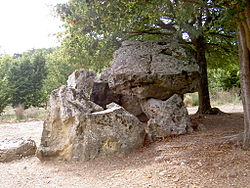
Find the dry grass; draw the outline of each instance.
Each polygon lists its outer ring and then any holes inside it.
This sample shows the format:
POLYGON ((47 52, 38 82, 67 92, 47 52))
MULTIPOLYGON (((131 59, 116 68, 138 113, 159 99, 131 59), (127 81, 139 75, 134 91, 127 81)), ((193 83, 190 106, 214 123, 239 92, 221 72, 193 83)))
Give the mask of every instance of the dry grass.
POLYGON ((5 108, 3 113, 1 114, 0 118, 0 122, 11 122, 26 121, 41 120, 45 120, 47 116, 47 110, 46 110, 43 108, 38 108, 32 107, 28 109, 25 110, 21 107, 17 107, 16 109, 9 106, 5 108))
POLYGON ((241 103, 240 90, 239 88, 232 88, 232 89, 225 91, 212 92, 210 93, 211 101, 212 105, 217 105, 234 104, 239 104, 241 103))
MULTIPOLYGON (((232 104, 236 105, 237 104, 241 104, 240 91, 240 89, 238 88, 234 88, 227 91, 224 91, 210 92, 210 98, 212 107, 213 106, 221 105, 232 104)), ((196 106, 198 106, 198 100, 199 102, 198 96, 198 92, 194 93, 189 93, 184 95, 184 102, 187 107, 196 106)))

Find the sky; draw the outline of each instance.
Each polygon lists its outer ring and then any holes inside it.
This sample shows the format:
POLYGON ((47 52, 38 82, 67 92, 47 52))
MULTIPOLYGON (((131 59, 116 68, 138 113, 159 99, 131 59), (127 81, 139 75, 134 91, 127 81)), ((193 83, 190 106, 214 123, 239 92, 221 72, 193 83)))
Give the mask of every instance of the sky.
POLYGON ((7 54, 21 53, 28 50, 35 48, 45 48, 54 47, 59 45, 58 41, 54 35, 56 33, 63 30, 61 26, 62 24, 59 19, 53 16, 52 7, 58 3, 63 3, 69 0, 0 0, 0 54, 6 53, 7 54))

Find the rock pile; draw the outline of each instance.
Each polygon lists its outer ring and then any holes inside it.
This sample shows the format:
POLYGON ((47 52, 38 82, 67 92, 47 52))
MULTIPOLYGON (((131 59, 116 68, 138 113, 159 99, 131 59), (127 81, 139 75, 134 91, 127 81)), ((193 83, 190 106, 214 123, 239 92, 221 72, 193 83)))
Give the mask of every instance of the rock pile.
POLYGON ((110 64, 110 68, 103 71, 99 78, 96 78, 95 73, 89 70, 76 70, 69 78, 66 86, 62 86, 58 89, 52 92, 50 99, 50 113, 48 118, 44 124, 44 128, 40 146, 37 151, 37 157, 41 160, 46 160, 52 158, 71 160, 84 161, 104 156, 121 154, 125 154, 143 145, 146 133, 153 139, 170 135, 183 134, 187 132, 192 127, 188 117, 187 111, 182 102, 182 94, 189 92, 193 92, 197 90, 199 78, 198 65, 194 60, 193 55, 185 46, 175 41, 170 42, 150 41, 146 42, 126 41, 118 51, 116 51, 114 60, 110 64))

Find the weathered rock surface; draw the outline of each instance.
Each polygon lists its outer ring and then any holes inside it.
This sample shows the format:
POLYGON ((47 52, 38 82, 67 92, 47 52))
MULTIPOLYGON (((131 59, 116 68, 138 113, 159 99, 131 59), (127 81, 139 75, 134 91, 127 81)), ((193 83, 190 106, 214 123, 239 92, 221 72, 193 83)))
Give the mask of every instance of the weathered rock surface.
POLYGON ((148 119, 145 113, 142 111, 140 99, 139 100, 137 96, 122 95, 124 96, 121 96, 120 102, 119 104, 129 112, 134 115, 142 122, 147 122, 148 120, 148 119))
POLYGON ((48 130, 50 124, 46 123, 44 128, 44 132, 41 145, 37 151, 37 157, 42 160, 53 158, 68 160, 85 161, 99 157, 113 155, 125 154, 130 152, 134 149, 142 146, 145 136, 144 126, 136 117, 129 113, 117 104, 111 103, 106 110, 92 113, 83 113, 73 117, 71 117, 65 122, 61 124, 57 123, 52 123, 52 129, 48 130), (53 133, 53 129, 58 131, 53 133))
POLYGON ((96 75, 93 71, 84 69, 80 69, 75 71, 68 77, 67 84, 67 86, 76 90, 78 95, 78 98, 83 98, 87 100, 90 100, 94 83, 94 82, 96 75))
POLYGON ((160 137, 165 137, 171 135, 178 135, 186 133, 188 130, 192 129, 191 126, 191 122, 188 116, 188 113, 186 107, 185 107, 181 96, 176 94, 172 96, 172 97, 165 101, 163 101, 156 99, 150 99, 142 103, 142 108, 145 113, 149 119, 147 123, 147 132, 149 136, 153 139, 160 137))
POLYGON ((54 158, 69 160, 77 160, 84 161, 96 158, 97 157, 104 156, 127 153, 143 144, 145 133, 144 127, 138 119, 118 105, 113 104, 107 106, 108 110, 103 110, 103 108, 89 100, 91 94, 95 79, 88 79, 93 75, 87 70, 81 70, 83 74, 75 78, 81 78, 82 82, 79 82, 80 86, 78 84, 74 79, 72 75, 70 77, 71 81, 69 82, 67 86, 63 86, 58 89, 53 91, 50 98, 50 111, 48 119, 45 122, 40 146, 37 151, 36 155, 40 160, 44 160, 54 158), (89 81, 84 81, 84 77, 89 81), (69 83, 76 83, 75 85, 69 83))
POLYGON ((45 122, 40 146, 37 151, 37 157, 41 160, 46 160, 52 158, 67 160, 85 161, 104 156, 125 154, 143 145, 146 133, 153 139, 159 137, 164 137, 170 135, 177 135, 186 133, 190 126, 187 111, 182 102, 181 94, 188 92, 194 92, 198 89, 199 75, 198 66, 191 53, 186 46, 175 41, 168 42, 152 41, 145 42, 131 41, 126 41, 116 53, 114 61, 110 63, 111 67, 102 72, 98 80, 94 72, 84 69, 75 71, 69 78, 66 86, 62 86, 52 92, 50 99, 50 112, 48 118, 45 122))
POLYGON ((35 155, 36 149, 37 149, 36 146, 35 141, 34 141, 30 139, 26 140, 22 138, 18 139, 13 139, 9 140, 7 139, 3 141, 0 142, 0 162, 9 162, 15 160, 20 159, 24 157, 35 155))
POLYGON ((73 159, 78 160, 84 161, 92 159, 103 156, 115 155, 120 154, 124 154, 128 153, 137 148, 143 145, 145 134, 144 126, 136 117, 129 113, 123 108, 115 103, 112 103, 107 106, 107 110, 93 113, 90 115, 87 114, 80 117, 80 121, 76 129, 76 134, 73 146, 71 147, 73 148, 72 155, 73 159))
POLYGON ((125 41, 120 49, 116 51, 114 60, 110 64, 109 86, 118 94, 136 96, 140 99, 154 98, 159 99, 166 99, 170 97, 175 93, 182 94, 196 91, 198 87, 199 75, 199 69, 197 64, 191 51, 186 49, 186 46, 175 41, 168 42, 152 41, 143 42, 135 41, 125 41))

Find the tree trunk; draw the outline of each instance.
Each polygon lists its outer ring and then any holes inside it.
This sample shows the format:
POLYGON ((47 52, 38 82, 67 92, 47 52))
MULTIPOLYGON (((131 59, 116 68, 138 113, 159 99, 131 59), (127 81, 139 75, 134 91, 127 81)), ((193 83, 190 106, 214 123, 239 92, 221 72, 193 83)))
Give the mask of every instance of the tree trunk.
POLYGON ((200 71, 201 75, 199 87, 199 92, 198 90, 199 96, 199 106, 198 113, 201 114, 207 114, 211 113, 212 109, 211 107, 210 100, 208 85, 207 70, 207 63, 205 55, 205 41, 204 36, 200 36, 195 39, 192 40, 193 43, 196 49, 196 53, 197 53, 196 59, 199 64, 200 71))
POLYGON ((240 17, 242 21, 239 23, 238 30, 239 50, 240 60, 241 78, 242 98, 243 105, 244 111, 244 129, 243 148, 248 149, 246 148, 250 148, 250 4, 248 1, 247 6, 247 7, 244 12, 240 13, 240 17))

